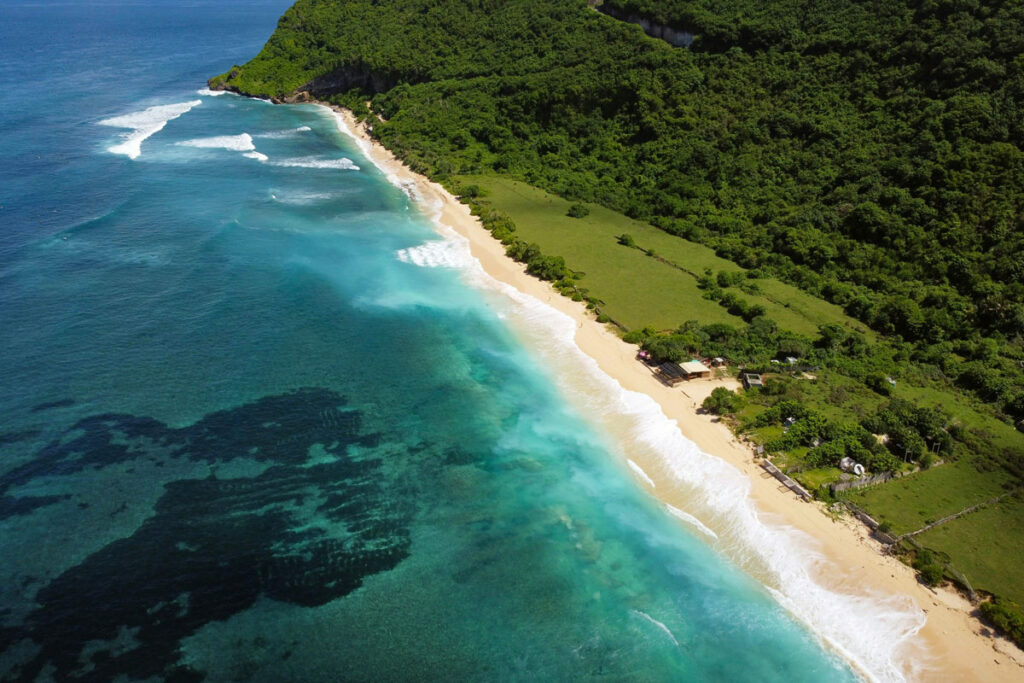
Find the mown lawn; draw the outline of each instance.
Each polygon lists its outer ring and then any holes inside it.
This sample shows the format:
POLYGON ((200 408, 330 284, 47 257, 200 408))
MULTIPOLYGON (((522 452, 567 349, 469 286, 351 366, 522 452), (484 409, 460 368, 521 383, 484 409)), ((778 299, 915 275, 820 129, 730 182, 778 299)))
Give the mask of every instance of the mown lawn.
MULTIPOLYGON (((901 534, 919 529, 929 523, 1005 492, 1004 485, 1014 480, 1002 469, 980 471, 969 462, 962 460, 953 463, 942 465, 877 486, 850 492, 847 497, 867 511, 875 520, 890 522, 894 533, 901 534)), ((954 563, 958 565, 962 558, 954 555, 954 563)))
POLYGON ((945 553, 950 557, 953 567, 965 574, 975 590, 987 591, 1024 605, 1024 518, 1024 499, 1018 494, 999 503, 940 526, 915 538, 925 547, 945 553))

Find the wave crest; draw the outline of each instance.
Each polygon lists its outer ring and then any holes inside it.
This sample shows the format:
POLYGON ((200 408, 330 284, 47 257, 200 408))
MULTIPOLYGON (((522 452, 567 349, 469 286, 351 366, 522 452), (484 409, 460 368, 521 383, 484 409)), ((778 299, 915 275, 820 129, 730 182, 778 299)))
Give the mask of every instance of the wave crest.
POLYGON ((140 156, 142 142, 163 129, 168 122, 181 116, 202 103, 201 99, 187 102, 153 106, 144 110, 106 119, 98 122, 98 125, 133 129, 126 134, 122 143, 109 147, 108 151, 115 154, 123 154, 134 160, 140 156))
POLYGON ((345 158, 337 159, 324 159, 316 157, 300 157, 272 162, 274 166, 318 169, 359 170, 359 166, 355 164, 349 159, 345 158))
POLYGON ((230 136, 218 136, 194 139, 177 142, 176 145, 180 146, 209 149, 223 149, 231 151, 248 152, 253 152, 255 148, 252 137, 247 133, 230 136))

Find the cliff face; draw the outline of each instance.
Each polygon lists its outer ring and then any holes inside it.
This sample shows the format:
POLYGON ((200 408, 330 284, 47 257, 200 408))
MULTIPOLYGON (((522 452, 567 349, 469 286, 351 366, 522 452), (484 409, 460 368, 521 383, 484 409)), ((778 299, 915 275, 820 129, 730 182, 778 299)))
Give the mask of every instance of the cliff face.
POLYGON ((349 64, 341 67, 327 74, 317 77, 297 88, 296 92, 307 92, 315 98, 324 98, 331 95, 349 91, 353 88, 358 88, 365 92, 374 93, 384 92, 394 87, 400 82, 409 82, 410 79, 391 74, 384 74, 362 64, 349 64))
MULTIPOLYGON (((306 101, 312 99, 325 99, 333 95, 346 92, 354 88, 370 93, 386 92, 401 82, 410 82, 408 78, 393 74, 384 74, 360 64, 350 64, 313 79, 297 87, 290 93, 269 98, 276 103, 306 101)), ((248 92, 233 83, 240 71, 236 68, 226 74, 209 78, 208 85, 213 90, 224 90, 248 96, 264 97, 266 93, 248 92)))

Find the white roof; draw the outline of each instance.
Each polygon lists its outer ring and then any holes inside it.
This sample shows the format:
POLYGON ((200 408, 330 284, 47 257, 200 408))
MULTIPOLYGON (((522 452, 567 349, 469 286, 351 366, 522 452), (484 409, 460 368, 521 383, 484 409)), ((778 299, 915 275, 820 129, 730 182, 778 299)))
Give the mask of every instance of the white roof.
POLYGON ((682 370, 688 374, 693 374, 709 372, 712 370, 699 361, 692 360, 681 364, 682 370))

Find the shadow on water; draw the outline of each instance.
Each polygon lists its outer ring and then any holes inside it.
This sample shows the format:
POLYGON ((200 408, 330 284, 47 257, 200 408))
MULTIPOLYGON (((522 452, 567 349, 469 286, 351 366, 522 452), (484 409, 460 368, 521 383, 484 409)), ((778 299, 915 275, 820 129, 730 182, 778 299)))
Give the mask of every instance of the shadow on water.
POLYGON ((370 575, 392 569, 409 554, 409 512, 395 503, 375 448, 381 437, 362 433, 360 412, 345 408, 342 397, 325 389, 307 388, 209 414, 194 424, 177 430, 151 418, 122 414, 86 417, 39 451, 33 460, 0 476, 0 516, 16 515, 63 500, 68 496, 13 497, 7 492, 41 477, 88 476, 86 471, 154 454, 211 464, 211 475, 204 479, 180 479, 167 483, 153 513, 132 535, 111 542, 46 584, 35 596, 35 607, 21 624, 5 624, 0 631, 0 674, 15 680, 33 680, 49 669, 57 680, 106 681, 125 673, 132 679, 156 676, 169 680, 201 680, 204 675, 180 664, 180 641, 213 620, 223 620, 250 607, 261 596, 296 605, 317 606, 352 592, 370 575), (257 476, 218 480, 213 467, 239 456, 267 465, 257 476), (324 450, 313 460, 310 448, 317 444, 324 450))

